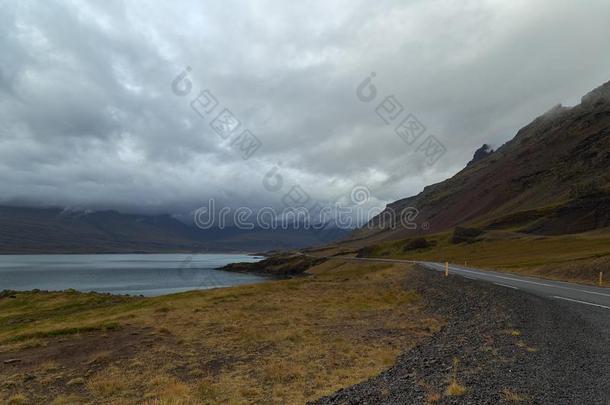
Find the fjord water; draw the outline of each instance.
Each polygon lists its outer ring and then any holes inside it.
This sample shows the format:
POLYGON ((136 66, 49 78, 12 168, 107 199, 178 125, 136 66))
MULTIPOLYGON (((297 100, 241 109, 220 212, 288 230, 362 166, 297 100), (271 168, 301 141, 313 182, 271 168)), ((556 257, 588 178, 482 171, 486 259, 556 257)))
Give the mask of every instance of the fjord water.
POLYGON ((93 291, 104 293, 154 296, 199 289, 205 289, 223 287, 260 282, 266 279, 253 275, 220 271, 214 269, 232 262, 256 262, 262 258, 241 254, 77 254, 75 255, 0 255, 0 290, 31 290, 36 289, 54 291, 70 289, 86 292, 93 291))

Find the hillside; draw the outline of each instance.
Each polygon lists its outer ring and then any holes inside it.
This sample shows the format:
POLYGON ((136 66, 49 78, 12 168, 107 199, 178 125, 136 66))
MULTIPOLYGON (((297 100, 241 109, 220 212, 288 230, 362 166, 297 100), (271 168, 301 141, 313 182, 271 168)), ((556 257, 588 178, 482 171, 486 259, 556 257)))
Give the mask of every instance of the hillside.
POLYGON ((258 251, 274 249, 290 249, 326 243, 332 239, 346 234, 333 230, 316 232, 304 230, 285 229, 269 230, 262 229, 244 230, 231 227, 203 230, 183 223, 168 215, 144 215, 126 214, 115 211, 72 211, 59 208, 33 208, 0 206, 0 254, 15 253, 108 253, 155 252, 258 251))
POLYGON ((371 220, 367 226, 353 233, 349 240, 381 241, 401 239, 416 235, 433 234, 461 225, 539 235, 558 235, 585 232, 610 226, 610 81, 583 97, 580 104, 571 108, 556 106, 520 130, 513 139, 495 151, 488 150, 485 145, 475 153, 475 157, 464 169, 448 180, 427 187, 418 195, 400 200, 388 205, 383 213, 371 220), (429 225, 429 229, 409 230, 399 226, 390 226, 405 207, 416 207, 419 211, 416 223, 429 225))

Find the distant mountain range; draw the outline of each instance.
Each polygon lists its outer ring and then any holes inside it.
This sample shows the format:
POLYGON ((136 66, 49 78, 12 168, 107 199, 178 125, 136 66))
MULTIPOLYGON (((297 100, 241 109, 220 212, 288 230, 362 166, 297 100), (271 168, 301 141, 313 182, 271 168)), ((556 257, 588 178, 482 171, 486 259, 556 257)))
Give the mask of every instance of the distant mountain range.
POLYGON ((0 206, 0 253, 123 253, 140 252, 144 253, 159 252, 229 252, 234 251, 249 252, 282 249, 291 249, 309 246, 321 245, 346 235, 348 231, 342 231, 334 228, 317 231, 301 229, 284 229, 268 230, 262 229, 244 230, 233 227, 215 228, 204 230, 186 224, 168 215, 159 215, 155 216, 124 214, 116 211, 77 211, 58 208, 35 208, 0 206))
POLYGON ((520 130, 513 139, 494 152, 486 144, 476 152, 472 161, 461 171, 451 178, 427 187, 418 195, 400 200, 388 205, 385 211, 371 220, 367 227, 357 230, 350 236, 350 240, 362 239, 371 241, 396 240, 416 235, 431 234, 464 225, 489 229, 502 229, 530 234, 551 235, 585 232, 610 226, 610 81, 584 96, 579 105, 569 108, 558 105, 520 130), (409 206, 419 210, 416 219, 417 229, 390 226, 398 221, 400 213, 409 206))
POLYGON ((558 105, 539 117, 519 131, 514 138, 495 151, 484 145, 475 152, 473 159, 464 169, 449 179, 425 188, 420 194, 391 203, 366 226, 351 233, 333 228, 322 231, 283 229, 266 230, 262 229, 246 230, 232 228, 203 230, 186 224, 168 215, 149 216, 124 214, 114 211, 75 211, 58 208, 33 208, 0 206, 0 253, 64 253, 212 251, 257 251, 277 249, 290 249, 320 245, 342 238, 347 242, 361 240, 365 243, 406 238, 411 236, 436 233, 459 226, 466 226, 541 235, 556 235, 583 232, 610 227, 610 81, 584 96, 579 105, 569 108, 558 105), (411 207, 417 210, 416 229, 389 225, 397 222, 402 211, 411 207))

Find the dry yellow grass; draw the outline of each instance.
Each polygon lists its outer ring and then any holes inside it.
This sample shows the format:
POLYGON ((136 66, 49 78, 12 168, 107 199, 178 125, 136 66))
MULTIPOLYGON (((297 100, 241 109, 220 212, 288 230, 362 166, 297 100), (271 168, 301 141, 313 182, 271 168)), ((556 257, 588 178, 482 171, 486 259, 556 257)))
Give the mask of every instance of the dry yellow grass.
POLYGON ((451 397, 460 396, 464 395, 466 392, 466 388, 458 383, 457 377, 458 371, 459 359, 454 357, 453 361, 453 365, 451 375, 452 373, 451 379, 448 386, 445 391, 446 395, 451 397))
POLYGON ((60 395, 55 398, 51 403, 51 405, 78 405, 87 403, 86 399, 80 396, 75 394, 70 394, 72 395, 60 395))
POLYGON ((452 380, 448 386, 445 392, 447 396, 461 396, 465 394, 466 393, 466 389, 456 381, 452 380))
POLYGON ((8 397, 7 402, 6 400, 7 405, 24 405, 28 403, 28 400, 26 396, 22 394, 15 394, 8 397))
POLYGON ((119 367, 113 366, 98 373, 85 384, 90 393, 96 397, 103 398, 111 398, 116 393, 124 392, 131 388, 130 383, 135 381, 134 377, 129 375, 126 371, 119 367))
MULTIPOLYGON (((133 339, 136 347, 116 358, 119 347, 99 347, 87 354, 80 367, 64 359, 52 359, 63 367, 58 371, 53 363, 36 367, 37 378, 49 380, 48 392, 60 390, 55 402, 62 403, 71 395, 82 395, 96 403, 136 403, 163 404, 218 403, 302 403, 375 375, 392 364, 398 354, 440 327, 440 320, 423 315, 418 295, 403 288, 409 273, 406 265, 345 263, 333 260, 311 270, 314 276, 218 290, 193 292, 147 299, 121 299, 108 304, 94 297, 74 295, 72 302, 60 294, 34 297, 27 305, 19 301, 33 297, 19 297, 11 303, 0 302, 0 314, 5 304, 11 315, 0 319, 0 326, 43 308, 50 317, 7 329, 0 328, 0 350, 50 350, 57 341, 55 330, 70 331, 86 325, 118 324, 115 330, 63 334, 61 339, 85 344, 92 337, 111 340, 120 335, 125 339, 133 339), (24 349, 32 341, 49 347, 24 349), (82 377, 85 384, 65 384, 82 377), (80 308, 67 314, 66 305, 80 308), (22 336, 17 344, 11 341, 13 336, 22 336), (52 322, 54 311, 62 314, 52 322), (136 330, 134 338, 127 331, 136 330)), ((45 387, 29 385, 18 379, 11 392, 19 390, 32 399, 44 394, 45 387)), ((0 370, 0 379, 7 377, 0 370)), ((120 341, 124 348, 129 342, 120 341)))
POLYGON ((504 400, 508 402, 522 402, 526 400, 525 396, 519 394, 511 390, 506 388, 501 391, 501 394, 504 400))
POLYGON ((428 240, 437 243, 434 247, 410 251, 402 250, 408 240, 389 241, 380 243, 370 248, 368 256, 443 262, 448 261, 452 263, 462 265, 467 262, 469 266, 485 269, 499 270, 552 279, 589 284, 598 284, 600 270, 605 273, 604 286, 610 286, 610 234, 607 230, 573 235, 551 236, 543 236, 519 234, 505 231, 489 231, 479 242, 455 244, 451 243, 451 233, 446 233, 427 236, 428 240))

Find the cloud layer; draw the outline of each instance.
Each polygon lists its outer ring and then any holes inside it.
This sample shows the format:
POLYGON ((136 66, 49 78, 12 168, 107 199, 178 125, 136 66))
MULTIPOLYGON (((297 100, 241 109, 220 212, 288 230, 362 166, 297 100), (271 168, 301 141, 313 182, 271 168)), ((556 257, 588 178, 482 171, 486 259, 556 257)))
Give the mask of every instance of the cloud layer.
POLYGON ((166 212, 183 215, 212 198, 233 206, 277 206, 292 187, 298 185, 314 200, 331 201, 349 194, 354 186, 368 186, 377 205, 416 193, 426 185, 447 178, 461 168, 483 142, 498 146, 512 137, 516 130, 558 102, 575 104, 583 94, 610 78, 610 2, 591 0, 586 6, 567 0, 510 1, 313 1, 309 2, 261 1, 92 2, 88 1, 4 1, 0 13, 0 203, 111 208, 134 212, 166 212), (390 94, 404 106, 404 114, 413 113, 447 149, 441 160, 430 166, 416 144, 408 145, 375 113, 375 107, 390 94), (250 159, 244 160, 240 151, 217 135, 209 125, 215 114, 201 118, 189 104, 203 89, 209 89, 223 108, 228 108, 263 144, 250 159), (192 90, 186 97, 173 94, 170 82, 189 65, 192 90), (377 98, 371 103, 362 102, 356 95, 356 87, 373 72, 377 98), (264 175, 276 166, 283 179, 282 188, 274 192, 263 186, 264 175))

